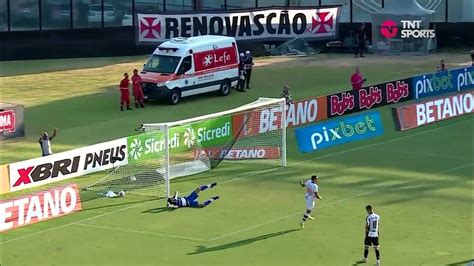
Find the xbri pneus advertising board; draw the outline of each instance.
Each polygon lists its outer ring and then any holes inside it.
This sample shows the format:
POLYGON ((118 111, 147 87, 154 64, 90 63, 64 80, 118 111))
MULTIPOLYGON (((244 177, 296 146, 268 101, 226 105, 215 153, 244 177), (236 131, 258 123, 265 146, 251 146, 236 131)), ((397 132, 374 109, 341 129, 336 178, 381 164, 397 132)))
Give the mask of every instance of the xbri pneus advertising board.
POLYGON ((15 163, 9 165, 10 179, 10 191, 12 192, 34 187, 59 181, 103 170, 109 169, 113 167, 127 164, 127 143, 126 138, 115 140, 90 146, 69 151, 15 163))

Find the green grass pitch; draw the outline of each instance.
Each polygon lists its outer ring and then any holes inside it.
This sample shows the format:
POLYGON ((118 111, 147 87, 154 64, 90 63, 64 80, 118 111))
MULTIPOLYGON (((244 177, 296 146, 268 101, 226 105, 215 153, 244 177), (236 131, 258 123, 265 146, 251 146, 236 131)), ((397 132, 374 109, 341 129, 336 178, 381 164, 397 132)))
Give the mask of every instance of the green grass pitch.
MULTIPOLYGON (((224 163, 214 170, 200 175, 179 179, 172 183, 172 190, 187 192, 202 184, 217 182, 219 186, 201 193, 202 200, 217 194, 222 198, 203 209, 182 209, 170 211, 163 209, 164 201, 151 200, 131 195, 120 199, 97 199, 84 202, 82 212, 1 234, 0 261, 1 266, 34 265, 287 265, 353 265, 362 254, 365 212, 364 205, 372 204, 381 216, 381 256, 383 265, 466 265, 473 257, 473 116, 468 115, 402 133, 394 130, 390 107, 377 109, 382 113, 386 134, 382 137, 343 145, 309 154, 298 154, 293 129, 288 129, 288 168, 269 168, 253 163, 224 163), (316 220, 307 222, 304 231, 298 228, 305 207, 304 192, 297 182, 313 174, 321 175, 320 192, 324 199, 318 202, 314 214, 316 220)), ((268 65, 255 69, 252 89, 246 93, 233 92, 229 97, 204 96, 187 99, 177 106, 150 104, 147 109, 123 113, 119 111, 117 85, 122 73, 143 65, 143 57, 98 59, 48 61, 2 62, 2 101, 23 103, 27 106, 26 115, 27 138, 2 143, 0 163, 4 164, 35 157, 41 154, 36 140, 42 131, 58 127, 60 131, 52 149, 57 152, 130 135, 140 123, 172 121, 229 109, 255 100, 258 96, 277 97, 283 84, 289 84, 295 99, 347 89, 350 72, 358 64, 370 84, 432 71, 440 58, 448 58, 450 66, 459 66, 468 60, 464 56, 452 53, 419 57, 370 57, 355 60, 348 55, 322 55, 312 58, 268 65)), ((70 180, 81 185, 87 184, 105 174, 100 173, 70 180)), ((372 249, 368 259, 372 265, 376 260, 372 249)))

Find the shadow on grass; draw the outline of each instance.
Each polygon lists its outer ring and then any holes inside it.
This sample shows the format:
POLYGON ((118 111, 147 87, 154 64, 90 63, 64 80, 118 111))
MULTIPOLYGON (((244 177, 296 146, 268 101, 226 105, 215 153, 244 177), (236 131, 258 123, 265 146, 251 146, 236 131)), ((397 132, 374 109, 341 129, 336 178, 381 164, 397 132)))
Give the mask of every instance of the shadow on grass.
POLYGON ((248 245, 260 241, 280 236, 288 234, 296 231, 300 231, 300 229, 293 229, 289 230, 286 230, 263 235, 256 237, 245 239, 230 243, 212 247, 206 247, 201 245, 197 246, 196 251, 192 253, 188 253, 187 255, 195 255, 203 253, 219 251, 248 245))
MULTIPOLYGON (((111 204, 96 206, 88 208, 84 208, 83 211, 87 211, 101 209, 105 208, 121 206, 147 202, 150 201, 155 201, 158 199, 154 198, 146 197, 146 198, 138 200, 123 202, 124 198, 107 198, 112 202, 111 204)), ((88 191, 82 190, 81 193, 81 202, 83 203, 95 200, 105 198, 97 193, 98 192, 92 191, 88 191)))
POLYGON ((171 181, 172 184, 204 179, 206 178, 213 179, 221 177, 230 177, 235 176, 235 178, 243 178, 247 176, 252 177, 257 176, 261 173, 262 174, 269 172, 276 171, 275 166, 261 165, 261 168, 253 169, 249 171, 246 165, 234 165, 230 166, 227 161, 222 166, 226 167, 218 167, 214 169, 210 172, 204 173, 206 174, 200 173, 193 175, 182 177, 175 178, 171 181))
MULTIPOLYGON (((103 205, 94 207, 88 208, 83 209, 82 211, 87 211, 94 210, 111 207, 116 207, 120 206, 131 205, 139 203, 143 203, 148 202, 155 201, 158 199, 145 199, 143 200, 134 201, 126 202, 122 202, 114 204, 103 205)), ((120 198, 112 198, 109 200, 117 200, 120 198)))
POLYGON ((171 212, 177 209, 174 209, 166 207, 158 207, 160 208, 155 208, 144 211, 141 213, 149 213, 153 214, 165 212, 171 212))
POLYGON ((474 259, 468 259, 468 260, 457 262, 445 265, 448 266, 470 266, 474 265, 474 259))

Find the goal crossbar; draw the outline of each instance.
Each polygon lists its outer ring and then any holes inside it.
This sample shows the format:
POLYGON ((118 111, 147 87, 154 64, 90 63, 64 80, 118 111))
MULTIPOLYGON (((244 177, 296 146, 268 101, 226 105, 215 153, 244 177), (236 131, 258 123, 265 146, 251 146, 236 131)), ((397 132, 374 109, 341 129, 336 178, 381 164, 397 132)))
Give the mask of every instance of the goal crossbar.
POLYGON ((166 125, 166 126, 170 127, 185 124, 196 122, 202 120, 210 119, 218 117, 237 113, 247 111, 249 110, 249 107, 256 108, 262 107, 271 104, 281 104, 283 100, 282 99, 270 98, 260 97, 254 102, 243 105, 229 110, 223 111, 216 113, 200 116, 178 121, 171 122, 157 123, 146 123, 142 125, 142 128, 150 127, 161 128, 166 125))

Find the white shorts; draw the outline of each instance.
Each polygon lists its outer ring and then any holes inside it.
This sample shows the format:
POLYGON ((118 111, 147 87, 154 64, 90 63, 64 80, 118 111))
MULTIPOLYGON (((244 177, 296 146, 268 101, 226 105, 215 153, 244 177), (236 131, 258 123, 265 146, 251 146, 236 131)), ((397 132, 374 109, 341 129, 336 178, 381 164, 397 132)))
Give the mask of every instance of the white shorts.
POLYGON ((306 196, 305 195, 306 202, 306 206, 307 210, 313 210, 315 206, 315 198, 310 197, 306 196))

